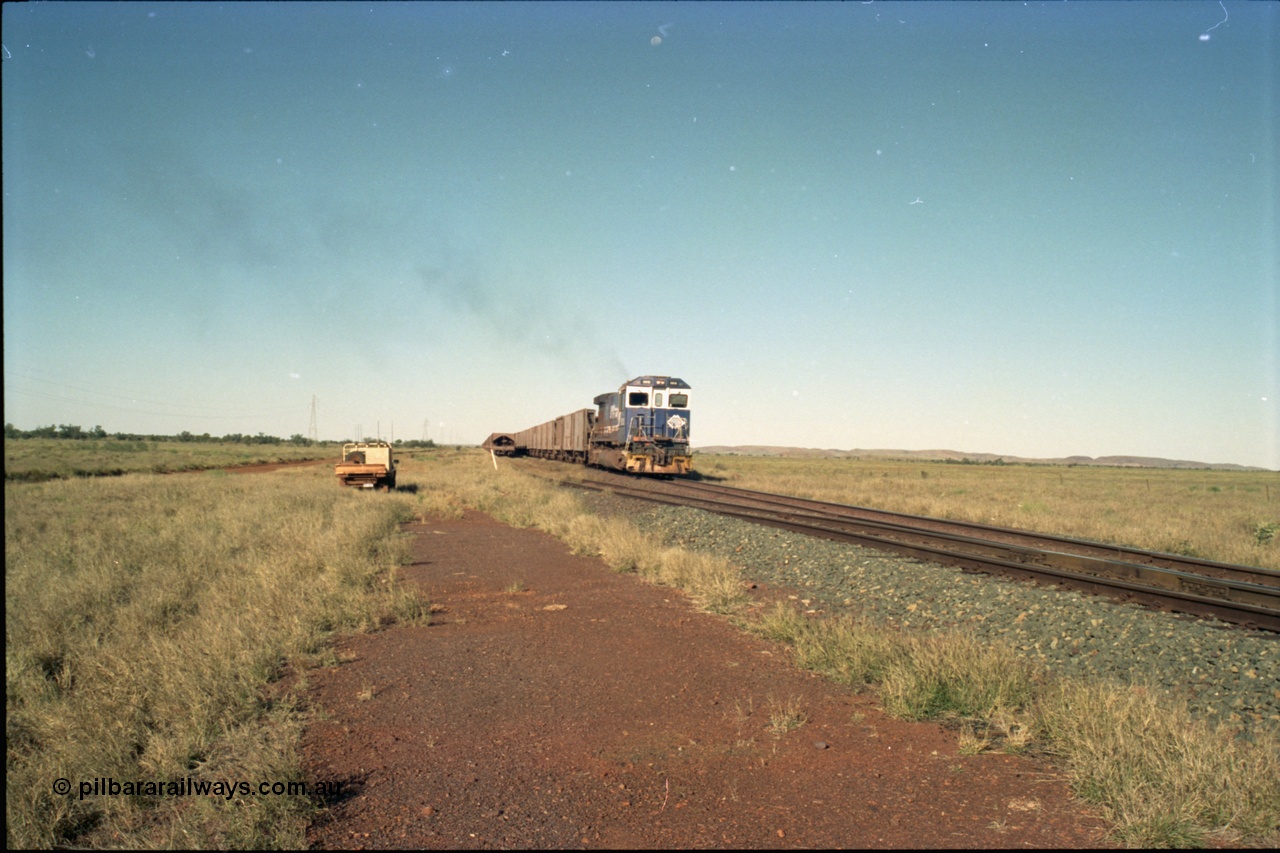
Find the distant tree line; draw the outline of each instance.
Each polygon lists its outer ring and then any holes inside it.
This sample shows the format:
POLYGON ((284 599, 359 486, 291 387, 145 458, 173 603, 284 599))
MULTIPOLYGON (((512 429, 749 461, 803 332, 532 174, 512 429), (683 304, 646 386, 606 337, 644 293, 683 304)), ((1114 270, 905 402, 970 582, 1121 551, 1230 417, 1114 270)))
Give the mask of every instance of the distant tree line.
MULTIPOLYGON (((260 432, 254 435, 234 433, 216 437, 207 432, 200 434, 183 431, 176 435, 138 434, 118 432, 108 432, 99 424, 87 430, 77 425, 54 425, 38 427, 32 430, 21 430, 11 423, 6 423, 4 427, 5 439, 25 439, 34 438, 80 440, 107 439, 122 441, 166 441, 200 443, 237 443, 249 445, 280 445, 285 444, 307 447, 331 442, 316 441, 297 433, 285 439, 260 432)), ((437 445, 431 440, 405 440, 399 439, 394 442, 395 447, 411 448, 433 448, 437 445)))
POLYGON ((287 444, 306 446, 322 443, 314 441, 300 434, 295 434, 287 440, 260 432, 255 435, 236 433, 216 437, 207 432, 197 435, 185 430, 176 435, 138 434, 119 432, 108 432, 99 424, 87 430, 77 425, 54 425, 38 427, 31 430, 20 430, 11 423, 6 423, 4 429, 5 439, 22 439, 37 438, 79 440, 110 439, 122 441, 168 441, 202 443, 231 443, 276 445, 287 444))

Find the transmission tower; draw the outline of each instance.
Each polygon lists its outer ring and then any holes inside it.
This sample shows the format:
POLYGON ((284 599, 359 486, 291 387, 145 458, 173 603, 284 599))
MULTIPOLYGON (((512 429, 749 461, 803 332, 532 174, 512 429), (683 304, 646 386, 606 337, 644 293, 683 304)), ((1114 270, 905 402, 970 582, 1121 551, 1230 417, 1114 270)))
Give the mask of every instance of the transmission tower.
POLYGON ((423 426, 422 441, 425 443, 428 439, 428 427, 429 419, 424 419, 423 426))
POLYGON ((314 394, 311 402, 309 430, 308 436, 311 441, 318 441, 317 414, 317 406, 316 397, 314 394))

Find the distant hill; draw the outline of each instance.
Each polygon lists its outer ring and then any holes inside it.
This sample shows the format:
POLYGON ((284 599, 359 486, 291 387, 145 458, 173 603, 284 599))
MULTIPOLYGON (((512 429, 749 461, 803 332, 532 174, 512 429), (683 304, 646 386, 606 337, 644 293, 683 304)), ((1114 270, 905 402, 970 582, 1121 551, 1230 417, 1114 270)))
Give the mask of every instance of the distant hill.
POLYGON ((986 453, 972 453, 949 450, 855 449, 848 450, 747 445, 695 447, 694 453, 792 458, 871 458, 982 463, 1007 463, 1063 465, 1083 465, 1120 467, 1264 471, 1269 469, 1227 463, 1214 463, 1135 456, 1106 456, 1102 457, 1074 456, 1055 458, 1032 458, 986 453))

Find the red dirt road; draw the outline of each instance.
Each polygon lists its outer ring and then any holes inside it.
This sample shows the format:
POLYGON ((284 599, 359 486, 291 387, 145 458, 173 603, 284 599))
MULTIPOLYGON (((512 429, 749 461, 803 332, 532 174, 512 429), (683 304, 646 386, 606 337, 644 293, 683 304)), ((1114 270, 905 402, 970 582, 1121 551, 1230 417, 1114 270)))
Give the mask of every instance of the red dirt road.
POLYGON ((911 724, 886 717, 869 698, 790 667, 782 647, 748 636, 720 618, 695 612, 681 593, 609 571, 599 560, 573 556, 558 541, 537 532, 510 529, 476 513, 462 520, 415 525, 414 563, 404 571, 439 609, 429 626, 398 627, 341 641, 341 665, 311 673, 311 699, 327 718, 312 725, 303 740, 307 779, 343 783, 343 793, 308 833, 311 845, 322 848, 823 847, 971 848, 1107 846, 1102 826, 1045 767, 1026 758, 998 754, 958 755, 955 735, 934 724, 911 724), (805 719, 797 729, 773 731, 790 709, 805 719))

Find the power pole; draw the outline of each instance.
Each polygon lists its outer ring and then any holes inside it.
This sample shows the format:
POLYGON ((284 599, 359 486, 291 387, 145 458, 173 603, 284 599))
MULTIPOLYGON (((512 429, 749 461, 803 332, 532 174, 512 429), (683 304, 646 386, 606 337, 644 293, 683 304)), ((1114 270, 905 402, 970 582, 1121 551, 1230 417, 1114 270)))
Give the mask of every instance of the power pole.
POLYGON ((309 430, 308 438, 312 441, 318 441, 317 414, 317 403, 316 396, 313 395, 311 404, 309 430))
POLYGON ((425 443, 428 439, 428 429, 429 419, 424 418, 423 426, 422 441, 425 443))

